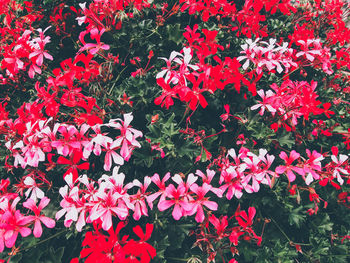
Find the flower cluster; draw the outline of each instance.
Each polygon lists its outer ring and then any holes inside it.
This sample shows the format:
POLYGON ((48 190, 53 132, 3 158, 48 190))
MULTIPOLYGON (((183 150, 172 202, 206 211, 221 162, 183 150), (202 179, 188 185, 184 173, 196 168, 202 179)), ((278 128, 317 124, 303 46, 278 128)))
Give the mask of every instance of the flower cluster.
POLYGON ((266 109, 276 118, 278 118, 278 122, 272 124, 270 127, 276 131, 282 126, 288 131, 295 130, 295 127, 298 123, 298 119, 303 116, 305 120, 308 120, 310 115, 317 115, 324 114, 329 118, 334 112, 328 109, 331 107, 331 103, 324 103, 323 108, 319 107, 322 103, 318 99, 318 95, 316 91, 317 82, 312 81, 310 84, 305 81, 298 82, 297 81, 286 80, 279 86, 275 83, 270 86, 272 90, 265 91, 261 89, 257 92, 262 99, 261 102, 251 107, 252 110, 260 109, 259 115, 263 115, 266 109))
POLYGON ((249 66, 251 61, 256 68, 256 72, 259 74, 265 69, 271 72, 275 72, 282 73, 283 71, 286 73, 299 67, 307 66, 308 62, 312 64, 316 69, 320 64, 323 71, 328 74, 332 74, 333 72, 330 60, 331 55, 328 47, 324 47, 323 49, 319 39, 298 40, 296 44, 300 46, 301 51, 296 53, 297 50, 288 47, 290 46, 288 42, 283 42, 281 46, 276 43, 277 39, 270 39, 269 42, 262 41, 258 38, 254 41, 251 39, 246 40, 246 43, 240 47, 244 50, 239 53, 244 55, 237 57, 238 61, 246 60, 242 67, 245 71, 249 66), (296 62, 298 57, 304 58, 305 60, 296 62))
POLYGON ((17 193, 9 192, 10 181, 2 179, 0 183, 0 252, 3 252, 5 246, 8 248, 12 248, 15 244, 19 234, 23 237, 27 237, 33 232, 34 237, 39 238, 42 234, 43 230, 41 224, 43 224, 48 228, 54 228, 56 223, 54 219, 48 217, 42 214, 42 210, 50 203, 50 199, 46 197, 42 197, 40 203, 36 206, 36 199, 32 199, 32 196, 22 203, 22 206, 27 209, 27 213, 23 213, 17 206, 21 199, 20 195, 17 193), (33 214, 28 215, 29 210, 33 214), (29 228, 33 225, 33 229, 29 228))
POLYGON ((283 70, 287 73, 298 65, 293 59, 292 55, 294 50, 292 48, 288 48, 288 42, 283 42, 282 46, 278 45, 275 46, 277 39, 270 39, 269 42, 261 41, 258 37, 254 42, 250 39, 246 40, 246 44, 245 44, 240 47, 244 50, 240 52, 242 55, 237 58, 238 61, 246 60, 242 67, 245 71, 249 66, 251 61, 256 68, 256 71, 259 75, 265 68, 269 71, 281 73, 283 72, 282 65, 285 69, 283 70))
MULTIPOLYGON (((104 160, 104 169, 109 172, 113 162, 118 165, 124 165, 124 160, 128 161, 131 156, 133 149, 141 146, 136 139, 142 136, 141 132, 129 126, 134 116, 130 113, 124 115, 124 120, 120 119, 112 119, 106 124, 90 126, 87 124, 80 125, 79 131, 74 125, 69 125, 58 123, 54 123, 52 129, 49 124, 53 119, 42 120, 32 123, 30 122, 26 123, 19 134, 9 134, 6 146, 14 158, 14 168, 20 165, 23 169, 29 166, 34 167, 38 167, 40 162, 46 161, 46 155, 55 150, 59 156, 56 163, 67 165, 65 175, 72 173, 75 180, 78 176, 78 169, 89 170, 89 163, 83 163, 79 164, 79 162, 88 160, 89 156, 93 153, 98 157, 102 152, 106 152, 104 160), (103 127, 113 128, 119 130, 120 134, 113 139, 106 133, 100 132, 103 127), (115 152, 119 149, 119 153, 115 152)), ((8 128, 8 132, 17 123, 21 121, 21 118, 14 121, 11 119, 3 122, 4 129, 8 128)), ((50 157, 52 163, 52 153, 50 157)))
MULTIPOLYGON (((35 30, 39 33, 35 38, 32 38, 33 31, 29 30, 25 30, 21 36, 17 40, 13 42, 9 45, 3 45, 2 48, 4 49, 3 60, 1 67, 4 70, 6 70, 6 75, 10 78, 14 78, 19 74, 20 70, 27 71, 30 78, 34 78, 35 74, 41 74, 42 72, 41 68, 42 68, 44 59, 53 60, 53 58, 45 49, 46 44, 50 43, 50 37, 44 35, 49 28, 49 27, 44 30, 40 29, 35 30)), ((4 85, 6 82, 4 77, 2 80, 4 85)))
POLYGON ((118 173, 118 167, 114 167, 112 176, 103 175, 98 182, 97 188, 95 183, 84 174, 74 181, 71 173, 65 179, 67 184, 60 189, 60 194, 63 199, 60 204, 62 208, 56 214, 56 220, 65 215, 64 225, 68 227, 74 222, 76 222, 76 229, 81 232, 86 223, 92 223, 96 221, 100 223, 105 231, 109 230, 112 226, 112 216, 117 216, 121 220, 125 220, 129 214, 129 210, 134 211, 134 218, 139 219, 144 212, 147 216, 147 210, 145 202, 145 196, 129 195, 126 191, 135 186, 141 186, 139 189, 146 188, 150 182, 146 176, 145 187, 138 181, 124 185, 125 174, 118 173))
POLYGON ((194 73, 200 68, 198 66, 189 64, 192 58, 192 52, 191 48, 183 48, 183 54, 174 51, 172 52, 169 59, 161 58, 166 61, 167 67, 157 74, 157 84, 162 87, 163 91, 161 96, 155 99, 155 105, 164 105, 168 108, 175 103, 172 98, 178 98, 182 101, 189 102, 189 107, 193 110, 197 107, 198 101, 203 108, 207 107, 207 103, 205 99, 201 93, 205 90, 200 89, 199 85, 201 81, 196 79, 195 75, 198 75, 194 73), (187 82, 194 84, 192 88, 193 89, 189 88, 187 82), (172 66, 172 62, 176 62, 177 66, 172 66), (170 84, 176 85, 172 88, 170 84))
POLYGON ((259 149, 259 155, 256 155, 245 147, 241 147, 237 156, 235 149, 230 149, 226 157, 214 161, 220 168, 221 172, 219 181, 220 185, 219 189, 224 193, 227 189, 226 198, 230 200, 235 195, 237 199, 241 197, 243 188, 248 193, 258 192, 260 188, 260 184, 264 184, 273 187, 272 182, 281 174, 285 174, 290 182, 296 181, 295 172, 301 175, 307 186, 315 180, 319 181, 320 185, 325 186, 329 181, 334 187, 339 188, 338 184, 333 181, 336 180, 341 186, 344 182, 344 178, 349 178, 349 171, 348 156, 343 154, 338 155, 338 148, 334 147, 332 149, 331 161, 324 165, 320 163, 325 159, 323 154, 314 151, 306 150, 306 159, 294 150, 291 151, 289 156, 283 151, 278 155, 286 164, 277 166, 275 170, 272 170, 272 165, 276 157, 267 153, 265 149, 259 149))
POLYGON ((204 109, 209 104, 202 94, 207 91, 212 94, 219 89, 222 90, 227 86, 234 84, 236 90, 240 92, 241 82, 248 86, 250 91, 254 94, 256 89, 254 82, 250 82, 239 70, 240 64, 236 58, 226 57, 222 60, 217 54, 220 50, 224 50, 223 46, 217 43, 216 37, 219 32, 214 30, 202 29, 203 38, 198 31, 198 25, 195 25, 192 30, 188 25, 183 35, 188 42, 188 46, 182 49, 183 54, 175 51, 171 52, 169 59, 161 58, 166 61, 167 66, 157 74, 157 84, 162 87, 162 94, 154 100, 156 105, 166 106, 167 109, 174 104, 173 98, 177 98, 187 103, 189 108, 194 111, 200 104, 204 109), (216 65, 211 64, 205 61, 213 55, 216 65), (189 64, 193 57, 198 61, 196 64, 189 64), (176 62, 176 67, 172 64, 176 62))
POLYGON ((260 188, 260 183, 271 186, 271 177, 277 177, 276 173, 275 173, 269 169, 275 158, 274 156, 267 154, 266 149, 260 149, 258 156, 251 152, 246 147, 242 147, 237 155, 234 149, 229 149, 227 156, 218 163, 221 168, 220 178, 219 182, 221 191, 226 191, 227 189, 226 197, 229 201, 234 196, 237 198, 241 198, 243 189, 248 193, 258 192, 260 188))
MULTIPOLYGON (((208 255, 208 262, 214 262, 218 251, 222 254, 227 248, 227 243, 233 244, 229 246, 233 256, 238 253, 237 246, 240 240, 245 240, 247 241, 254 240, 260 247, 262 238, 256 234, 252 228, 253 222, 256 212, 255 207, 249 207, 248 212, 242 211, 239 206, 235 213, 234 217, 236 220, 236 226, 232 226, 233 222, 233 217, 222 216, 218 218, 213 214, 208 218, 208 222, 203 223, 197 231, 193 231, 192 234, 196 235, 197 242, 193 245, 200 247, 200 249, 208 255)), ((229 261, 229 263, 238 263, 234 258, 229 261)))
POLYGON ((79 25, 88 24, 87 28, 90 32, 93 28, 94 30, 109 29, 115 28, 117 30, 121 28, 122 24, 122 20, 129 17, 131 18, 134 16, 134 12, 140 11, 144 8, 149 8, 150 4, 148 0, 129 0, 123 1, 95 0, 86 8, 86 3, 80 4, 82 16, 77 17, 76 19, 79 25), (133 10, 135 7, 136 11, 133 10))
MULTIPOLYGON (((115 230, 111 227, 108 231, 108 235, 101 232, 99 226, 95 224, 95 230, 87 232, 82 244, 83 248, 80 254, 82 258, 86 258, 85 262, 102 262, 107 263, 116 262, 125 263, 132 262, 149 263, 156 256, 156 252, 155 248, 146 242, 151 236, 153 229, 153 224, 146 224, 146 230, 144 234, 141 227, 137 226, 132 229, 139 239, 140 240, 129 239, 128 236, 120 236, 120 232, 126 225, 126 223, 120 221, 115 230)), ((73 259, 70 263, 79 262, 77 259, 73 259)))
MULTIPOLYGON (((326 47, 322 47, 322 43, 321 45, 320 39, 309 39, 305 41, 303 40, 298 40, 296 45, 300 45, 301 51, 297 52, 295 56, 298 57, 302 57, 311 63, 316 68, 318 68, 320 64, 322 69, 325 73, 332 75, 333 71, 331 67, 330 56, 331 58, 330 49, 326 47)), ((303 63, 300 64, 303 65, 303 63)))

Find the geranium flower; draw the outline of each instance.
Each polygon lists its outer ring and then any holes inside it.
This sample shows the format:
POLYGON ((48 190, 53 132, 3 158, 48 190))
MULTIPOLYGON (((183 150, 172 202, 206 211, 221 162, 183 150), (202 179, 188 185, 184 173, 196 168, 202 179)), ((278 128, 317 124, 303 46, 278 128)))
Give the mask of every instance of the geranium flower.
POLYGON ((205 217, 203 209, 203 206, 205 206, 209 209, 213 211, 217 211, 218 205, 216 202, 212 201, 209 200, 209 197, 205 197, 205 195, 212 189, 211 185, 204 183, 201 187, 194 183, 190 186, 191 191, 197 195, 194 199, 193 203, 194 205, 192 209, 192 212, 189 213, 189 215, 196 213, 195 221, 199 222, 203 222, 205 217))
POLYGON ((163 211, 168 209, 172 206, 174 206, 173 212, 172 213, 173 217, 175 220, 179 220, 186 212, 187 211, 192 211, 194 205, 190 203, 187 197, 187 193, 186 189, 183 185, 179 185, 177 189, 173 184, 171 184, 166 188, 165 193, 167 198, 171 198, 169 199, 159 201, 158 207, 159 211, 163 211))
POLYGON ((4 230, 3 236, 5 245, 8 249, 9 248, 13 247, 15 243, 19 233, 20 233, 22 237, 26 237, 26 236, 30 235, 31 231, 26 225, 30 222, 30 218, 21 214, 19 210, 14 211, 6 210, 1 216, 1 226, 4 230))
POLYGON ((43 197, 40 202, 38 206, 36 206, 34 201, 32 199, 28 199, 27 201, 23 203, 23 206, 33 211, 35 215, 29 215, 28 217, 28 221, 33 222, 34 222, 34 224, 33 235, 37 238, 39 238, 42 234, 42 229, 41 222, 47 227, 52 229, 55 225, 55 220, 40 214, 42 209, 46 207, 50 201, 50 199, 46 197, 43 197))
POLYGON ((305 173, 303 169, 299 167, 293 166, 292 163, 300 157, 300 154, 298 153, 294 150, 292 150, 289 157, 288 158, 287 154, 283 151, 279 154, 280 158, 284 160, 286 164, 285 165, 281 165, 276 168, 276 173, 281 174, 286 173, 288 178, 289 182, 293 182, 296 178, 295 174, 292 172, 294 171, 300 174, 301 175, 305 175, 305 173))
POLYGON ((101 220, 102 224, 102 228, 107 232, 112 226, 112 215, 116 215, 122 220, 124 220, 128 214, 128 209, 124 206, 118 206, 117 201, 120 195, 117 193, 112 193, 112 191, 105 192, 100 190, 95 196, 99 198, 99 202, 95 204, 92 208, 90 212, 89 218, 93 221, 99 219, 101 220))

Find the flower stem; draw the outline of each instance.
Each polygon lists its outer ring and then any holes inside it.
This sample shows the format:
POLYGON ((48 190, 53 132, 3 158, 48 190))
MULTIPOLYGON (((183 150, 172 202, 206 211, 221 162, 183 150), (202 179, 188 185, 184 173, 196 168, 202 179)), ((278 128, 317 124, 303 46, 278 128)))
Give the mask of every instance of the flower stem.
MULTIPOLYGON (((54 238, 68 231, 70 229, 68 228, 64 229, 64 230, 57 233, 49 237, 34 244, 21 249, 16 252, 19 253, 27 250, 33 247, 35 247, 40 244, 44 243, 49 240, 54 238)), ((12 255, 10 255, 8 259, 8 260, 10 259, 12 255)))

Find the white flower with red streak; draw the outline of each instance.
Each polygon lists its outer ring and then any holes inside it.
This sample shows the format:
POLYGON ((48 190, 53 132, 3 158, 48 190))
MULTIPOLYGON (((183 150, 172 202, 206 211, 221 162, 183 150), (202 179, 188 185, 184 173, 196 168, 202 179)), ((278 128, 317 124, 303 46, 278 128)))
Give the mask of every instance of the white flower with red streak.
POLYGON ((119 119, 113 119, 105 126, 116 128, 114 129, 119 129, 121 133, 121 135, 116 138, 116 144, 122 145, 121 146, 120 155, 127 161, 130 159, 132 151, 135 147, 140 148, 141 146, 139 142, 136 139, 143 136, 142 132, 131 127, 130 124, 133 119, 133 117, 132 113, 123 114, 124 120, 117 118, 119 119))

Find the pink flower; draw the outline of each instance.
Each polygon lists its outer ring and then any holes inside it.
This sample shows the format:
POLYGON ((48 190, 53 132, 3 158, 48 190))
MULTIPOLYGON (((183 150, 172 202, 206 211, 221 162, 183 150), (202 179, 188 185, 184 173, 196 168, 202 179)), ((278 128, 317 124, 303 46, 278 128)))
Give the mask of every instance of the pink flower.
MULTIPOLYGON (((177 57, 174 60, 174 62, 178 63, 180 66, 179 72, 180 76, 184 76, 190 73, 188 69, 188 67, 195 71, 196 71, 200 68, 196 65, 193 65, 189 64, 189 63, 192 58, 192 54, 193 52, 190 47, 185 47, 181 50, 185 54, 180 56, 183 58, 181 59, 177 57)), ((186 84, 186 81, 185 82, 186 84)))
POLYGON ((173 184, 171 184, 166 188, 165 192, 166 196, 171 199, 161 200, 158 205, 159 211, 163 211, 168 209, 172 206, 174 206, 173 213, 172 211, 173 218, 178 221, 181 217, 185 215, 186 211, 191 211, 193 208, 193 206, 189 201, 187 197, 187 193, 186 189, 183 185, 179 185, 177 189, 173 184))
POLYGON ((261 177, 260 170, 260 160, 255 154, 248 152, 249 157, 244 158, 243 160, 246 165, 246 168, 249 169, 249 172, 246 172, 246 174, 244 178, 242 178, 242 182, 241 180, 242 185, 247 192, 250 193, 254 192, 258 192, 260 188, 260 183, 263 178, 261 177), (252 180, 252 185, 249 185, 250 180, 252 180))
MULTIPOLYGON (((62 208, 61 210, 57 212, 55 217, 56 219, 57 220, 63 216, 65 214, 65 218, 64 225, 69 228, 73 221, 77 221, 78 219, 79 212, 83 209, 84 205, 84 202, 80 200, 79 193, 80 191, 78 187, 74 185, 73 180, 73 176, 74 175, 70 174, 64 178, 66 182, 68 185, 65 186, 60 188, 59 191, 60 195, 64 198, 61 200, 60 205, 62 208), (69 194, 68 191, 69 187, 70 189, 69 194)), ((82 227, 77 225, 77 229, 82 229, 80 228, 82 227)), ((85 222, 80 222, 83 223, 85 222)))
POLYGON ((271 183, 271 179, 269 175, 276 177, 278 177, 278 176, 275 172, 270 170, 270 166, 271 166, 275 158, 275 156, 267 154, 267 151, 264 149, 259 149, 259 154, 258 158, 259 158, 261 162, 260 164, 261 168, 260 172, 258 176, 263 184, 270 185, 268 186, 272 187, 271 183), (266 154, 266 158, 265 156, 266 154))
POLYGON ((125 174, 121 173, 118 173, 120 167, 116 166, 115 166, 113 170, 112 176, 102 175, 102 176, 99 180, 100 187, 99 190, 100 192, 103 188, 106 192, 106 190, 110 190, 114 192, 119 194, 118 201, 118 206, 121 207, 126 207, 129 209, 134 210, 134 206, 131 202, 129 194, 128 195, 127 190, 133 187, 133 183, 129 183, 125 185, 124 184, 125 174))
POLYGON ((309 185, 314 179, 317 180, 321 177, 320 176, 316 171, 319 171, 319 173, 322 169, 321 161, 324 159, 323 155, 314 150, 313 149, 312 154, 307 148, 306 152, 309 159, 304 163, 304 167, 303 168, 306 175, 306 173, 308 174, 306 178, 305 179, 306 184, 309 185))
POLYGON ((346 155, 341 154, 340 153, 339 158, 335 155, 338 155, 338 149, 334 149, 337 147, 332 148, 332 153, 331 158, 335 165, 334 168, 333 174, 333 178, 337 178, 337 180, 341 186, 344 182, 344 179, 342 178, 341 173, 345 175, 347 175, 349 174, 345 167, 342 167, 343 165, 345 166, 348 156, 346 155))
MULTIPOLYGON (((215 171, 208 169, 206 171, 206 176, 202 171, 198 170, 196 171, 196 175, 197 175, 202 178, 203 184, 206 184, 211 185, 211 182, 215 175, 215 171)), ((220 198, 221 198, 223 194, 221 190, 218 188, 214 188, 216 187, 211 186, 210 191, 214 193, 220 198)))
POLYGON ((146 191, 148 187, 151 182, 151 178, 147 176, 144 179, 144 184, 137 180, 134 180, 133 183, 135 186, 139 187, 139 189, 137 193, 131 197, 132 199, 132 203, 135 205, 133 217, 136 221, 140 219, 142 215, 147 216, 148 216, 148 210, 146 204, 146 199, 147 195, 146 191))
POLYGON ((99 33, 98 30, 96 27, 92 29, 91 28, 90 33, 91 39, 95 39, 97 43, 97 44, 90 43, 86 44, 85 40, 84 42, 84 37, 88 32, 89 31, 85 31, 81 32, 79 38, 83 45, 85 45, 78 51, 81 52, 85 50, 89 50, 89 52, 93 55, 97 54, 100 50, 100 49, 105 50, 109 50, 110 48, 110 46, 106 44, 105 44, 100 40, 102 35, 105 31, 104 27, 99 33))
POLYGON ((264 113, 266 108, 267 109, 273 114, 277 111, 276 110, 272 105, 269 104, 273 102, 272 101, 268 99, 270 98, 275 94, 270 90, 269 89, 266 93, 266 96, 264 90, 261 89, 258 91, 257 92, 262 99, 262 102, 260 102, 257 104, 251 107, 251 110, 255 110, 259 108, 260 108, 259 114, 262 116, 264 113))
POLYGON ((243 178, 243 173, 242 169, 239 169, 235 170, 231 165, 228 169, 222 170, 219 183, 224 185, 220 186, 220 190, 221 190, 223 194, 227 188, 226 199, 231 200, 234 195, 239 199, 243 195, 242 191, 243 187, 241 183, 241 179, 243 178))
POLYGON ((309 39, 305 42, 304 40, 298 40, 297 43, 301 45, 301 47, 302 51, 301 51, 296 54, 296 58, 297 57, 305 55, 308 60, 312 62, 315 58, 315 55, 321 55, 321 50, 320 52, 321 47, 320 43, 320 39, 309 39), (313 44, 314 50, 309 50, 309 46, 312 44, 313 44))
POLYGON ((300 174, 301 175, 305 175, 305 173, 303 169, 299 167, 293 166, 292 167, 292 163, 300 157, 300 154, 298 153, 294 150, 292 150, 289 158, 287 155, 283 150, 280 154, 279 157, 284 160, 286 164, 285 165, 281 165, 276 168, 276 173, 281 174, 286 173, 288 178, 289 182, 293 182, 296 178, 295 174, 292 172, 294 171, 300 174))
POLYGON ((239 61, 246 59, 246 60, 242 67, 245 71, 249 66, 250 61, 253 61, 254 63, 255 52, 259 38, 257 38, 254 42, 250 39, 246 40, 246 44, 241 45, 241 48, 244 50, 239 53, 244 54, 243 56, 240 56, 236 59, 239 61))
MULTIPOLYGON (((38 49, 34 51, 29 54, 29 58, 34 58, 32 57, 38 56, 36 60, 36 63, 38 67, 42 66, 43 62, 43 58, 45 57, 46 59, 53 60, 53 57, 48 53, 44 50, 38 49)), ((40 70, 39 72, 41 72, 40 70)))
POLYGON ((57 152, 61 155, 66 156, 71 153, 74 149, 81 149, 81 145, 80 141, 77 141, 76 136, 79 133, 77 129, 72 125, 67 126, 61 125, 58 129, 58 130, 63 137, 63 139, 57 140, 51 142, 51 146, 57 149, 57 152))
POLYGON ((45 194, 44 193, 37 185, 35 180, 30 176, 28 176, 24 179, 23 183, 27 186, 25 187, 29 189, 25 192, 25 195, 28 199, 29 194, 31 193, 30 199, 34 200, 35 203, 37 199, 39 199, 43 198, 45 194))
POLYGON ((37 238, 39 238, 42 234, 42 229, 41 222, 47 227, 52 229, 55 225, 55 220, 40 214, 42 209, 46 207, 50 201, 50 199, 46 197, 43 197, 40 202, 38 206, 36 206, 34 201, 32 199, 28 199, 27 201, 23 203, 23 206, 33 211, 35 215, 34 216, 32 215, 28 216, 28 220, 30 220, 30 222, 34 222, 34 224, 33 235, 37 238))
MULTIPOLYGON (((147 202, 151 209, 153 209, 153 204, 154 200, 161 196, 158 205, 160 202, 160 201, 165 200, 166 196, 165 190, 166 190, 165 182, 170 178, 170 173, 168 172, 163 178, 161 181, 160 178, 158 174, 156 172, 151 178, 152 182, 156 184, 159 189, 157 192, 150 195, 146 197, 147 202)), ((159 207, 158 208, 159 210, 159 207)))
POLYGON ((179 186, 183 186, 186 190, 187 192, 190 189, 191 185, 195 183, 197 181, 198 177, 199 176, 196 176, 192 173, 190 173, 187 177, 187 179, 185 183, 180 175, 181 174, 175 174, 172 178, 172 180, 178 184, 179 186))
POLYGON ((45 143, 42 142, 44 141, 39 141, 39 136, 37 135, 33 135, 29 136, 26 136, 24 140, 25 142, 24 147, 21 148, 22 152, 24 156, 24 162, 28 165, 32 166, 33 167, 38 167, 39 163, 40 162, 45 161, 45 154, 43 151, 44 146, 45 148, 45 143))
POLYGON ((91 152, 98 156, 100 155, 102 151, 101 146, 106 145, 108 144, 106 143, 113 143, 113 139, 107 136, 106 137, 106 133, 101 133, 101 125, 96 125, 92 127, 91 127, 94 131, 96 133, 91 140, 85 143, 84 144, 83 156, 86 160, 90 156, 91 152))
POLYGON ((9 248, 13 247, 15 243, 18 236, 18 233, 20 233, 22 237, 26 237, 26 236, 30 235, 31 231, 26 225, 30 222, 30 218, 27 217, 22 215, 19 210, 14 211, 6 210, 1 216, 0 224, 0 228, 3 228, 5 231, 3 235, 6 247, 9 248))
POLYGON ((164 59, 162 60, 166 61, 166 66, 165 68, 163 67, 161 72, 157 73, 156 78, 156 79, 161 78, 163 78, 165 74, 165 82, 167 82, 168 84, 169 78, 171 82, 172 80, 173 82, 173 84, 177 84, 178 80, 176 78, 170 79, 171 75, 172 75, 172 68, 171 64, 175 57, 176 58, 178 56, 182 56, 181 53, 174 51, 172 51, 170 55, 169 59, 163 57, 159 57, 159 59, 164 59))
POLYGON ((194 198, 196 199, 193 203, 194 205, 192 211, 189 215, 196 213, 197 213, 195 219, 198 222, 203 222, 205 217, 204 215, 203 206, 205 206, 209 209, 213 211, 216 211, 218 207, 217 203, 213 201, 209 201, 209 197, 205 197, 206 194, 210 191, 212 187, 208 184, 204 183, 201 187, 196 184, 192 184, 190 188, 192 192, 193 192, 198 196, 194 198))
POLYGON ((41 68, 34 64, 31 64, 29 69, 28 71, 28 75, 30 78, 34 78, 35 74, 38 73, 36 74, 41 74, 42 72, 41 68))

